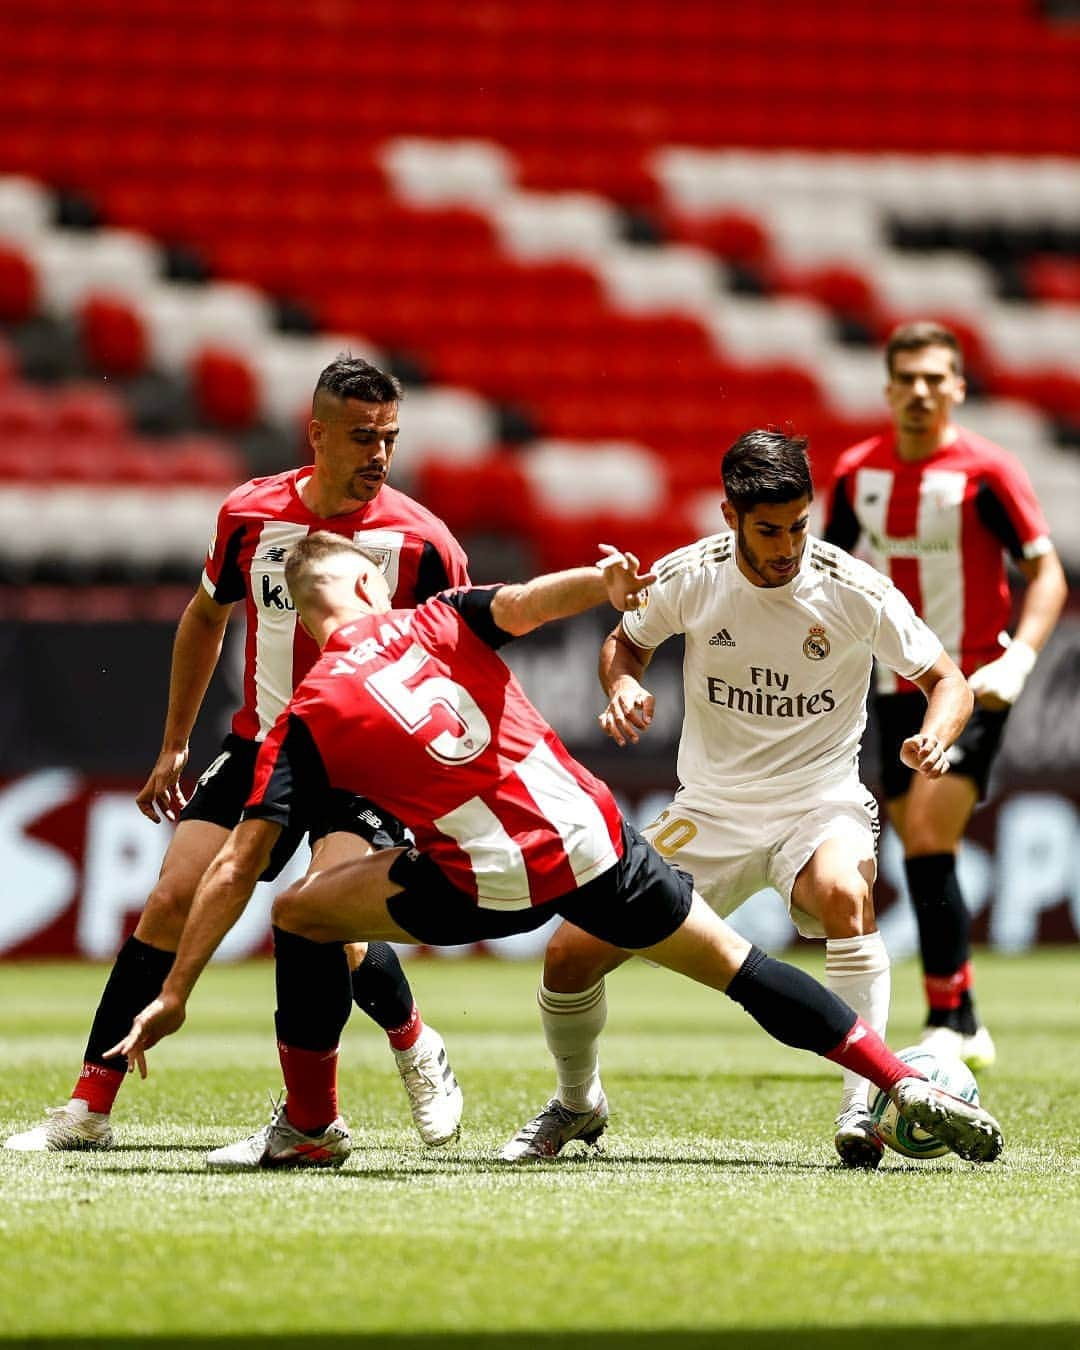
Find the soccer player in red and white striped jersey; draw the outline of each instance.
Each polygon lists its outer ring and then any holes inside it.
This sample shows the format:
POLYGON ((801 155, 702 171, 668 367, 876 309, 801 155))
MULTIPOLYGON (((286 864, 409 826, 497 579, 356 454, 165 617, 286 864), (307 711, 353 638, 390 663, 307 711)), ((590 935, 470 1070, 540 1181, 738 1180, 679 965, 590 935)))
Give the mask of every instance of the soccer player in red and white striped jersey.
MULTIPOLYGON (((876 1082, 904 1114, 972 1161, 991 1161, 1002 1148, 999 1126, 985 1111, 947 1096, 904 1064, 850 1007, 803 972, 768 957, 725 925, 694 890, 689 875, 669 866, 621 816, 607 787, 571 758, 493 649, 551 620, 581 612, 608 599, 620 610, 634 610, 654 576, 640 576, 636 558, 609 550, 599 566, 543 576, 523 585, 447 591, 411 612, 392 609, 384 579, 356 545, 319 533, 295 547, 286 573, 304 622, 325 651, 261 748, 252 795, 244 816, 199 887, 174 965, 158 997, 142 1011, 115 1050, 142 1062, 145 1051, 183 1023, 188 996, 211 954, 242 910, 276 839, 328 791, 372 792, 381 807, 398 810, 420 847, 384 850, 313 876, 279 897, 274 909, 279 970, 285 961, 302 965, 326 1035, 347 1003, 347 968, 340 943, 358 938, 457 944, 534 928, 558 912, 602 940, 642 953, 734 998, 777 1039, 824 1055, 876 1082)), ((283 1052, 288 1099, 263 1131, 231 1150, 235 1167, 285 1166, 303 1151, 327 1166, 341 1160, 342 1121, 317 1140, 296 1127, 294 1110, 324 1115, 337 1101, 332 1073, 298 1072, 283 1052)), ((581 1138, 597 1137, 606 1123, 599 1118, 581 1138)), ((324 1062, 333 1065, 333 1041, 324 1062)))
MULTIPOLYGON (((197 884, 238 819, 249 794, 258 746, 320 653, 301 626, 284 580, 289 549, 315 529, 361 540, 379 564, 397 604, 410 607, 447 587, 468 582, 465 553, 442 521, 386 481, 398 436, 398 406, 403 393, 397 378, 361 359, 341 356, 322 371, 316 384, 308 433, 313 463, 243 484, 230 493, 220 509, 201 584, 180 620, 174 644, 167 713, 160 755, 136 802, 149 820, 178 819, 160 874, 132 935, 119 951, 92 1024, 81 1070, 70 1102, 50 1112, 43 1124, 9 1138, 5 1147, 25 1151, 108 1147, 112 1142, 110 1115, 128 1066, 106 1052, 160 987, 173 961, 197 884), (179 784, 188 758, 188 739, 221 651, 226 623, 235 605, 242 605, 246 621, 243 699, 221 753, 203 774, 189 802, 179 784)), ((420 1136, 428 1144, 445 1143, 456 1132, 462 1101, 438 1033, 423 1023, 396 953, 385 943, 350 947, 354 1001, 386 1031, 420 1136)), ((325 867, 399 839, 400 829, 363 800, 334 800, 320 818, 306 822, 315 867, 325 867)), ((294 853, 304 834, 292 830, 281 838, 263 878, 271 881, 294 853)), ((304 1039, 305 1030, 283 1033, 304 1039)))
POLYGON ((954 423, 953 412, 966 396, 961 347, 952 331, 927 321, 898 327, 886 344, 887 395, 894 429, 848 449, 837 465, 825 538, 848 550, 861 546, 871 562, 892 579, 967 676, 977 699, 973 718, 950 752, 951 773, 935 780, 911 776, 894 751, 921 717, 921 697, 889 671, 879 670, 876 701, 884 790, 891 820, 904 845, 908 884, 918 922, 928 1014, 923 1040, 960 1057, 976 1068, 992 1064, 996 1050, 973 1005, 968 912, 957 882, 956 855, 973 810, 983 795, 1008 714, 1061 612, 1066 596, 1066 581, 1030 480, 1017 459, 1000 447, 954 423), (1027 583, 1013 637, 1006 632, 1012 608, 1005 557, 1010 557, 1027 583))

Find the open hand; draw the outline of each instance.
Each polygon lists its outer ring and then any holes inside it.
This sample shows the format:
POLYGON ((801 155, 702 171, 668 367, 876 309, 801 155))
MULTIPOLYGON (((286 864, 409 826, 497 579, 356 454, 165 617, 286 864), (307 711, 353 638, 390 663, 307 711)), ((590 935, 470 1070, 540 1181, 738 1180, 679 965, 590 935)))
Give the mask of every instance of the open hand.
POLYGON ((181 1027, 186 1017, 185 1006, 174 997, 163 993, 149 1004, 136 1016, 128 1033, 123 1039, 106 1052, 105 1058, 123 1055, 128 1059, 128 1071, 133 1072, 137 1067, 141 1078, 145 1079, 148 1072, 144 1053, 165 1036, 173 1033, 181 1027))
POLYGON ((640 574, 640 562, 634 554, 618 550, 613 545, 599 544, 602 556, 596 564, 603 574, 610 602, 619 611, 635 610, 641 605, 643 594, 657 579, 655 573, 640 574))

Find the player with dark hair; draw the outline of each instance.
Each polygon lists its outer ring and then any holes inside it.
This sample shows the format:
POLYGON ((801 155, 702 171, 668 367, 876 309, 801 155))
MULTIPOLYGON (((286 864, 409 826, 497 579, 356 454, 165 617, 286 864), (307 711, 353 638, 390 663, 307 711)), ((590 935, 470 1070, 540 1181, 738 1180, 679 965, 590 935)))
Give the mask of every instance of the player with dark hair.
MULTIPOLYGON (((813 489, 804 438, 758 429, 740 436, 723 457, 724 514, 731 531, 705 538, 660 559, 646 604, 627 614, 603 644, 598 674, 609 701, 600 725, 620 746, 635 742, 651 723, 656 700, 642 682, 654 650, 669 637, 684 633, 684 719, 678 754, 679 789, 671 805, 643 832, 659 853, 693 876, 696 890, 724 917, 755 892, 770 885, 780 892, 801 935, 825 939, 826 982, 883 1038, 889 1009, 890 965, 873 913, 877 823, 876 803, 857 775, 873 655, 917 684, 924 717, 898 751, 911 768, 932 779, 947 771, 946 751, 970 714, 971 697, 962 676, 901 594, 871 568, 807 534, 813 489)), ((609 1112, 599 1073, 598 1041, 607 1016, 604 977, 628 955, 565 923, 549 942, 538 998, 546 1040, 556 1062, 556 1095, 503 1149, 505 1161, 526 1162, 556 1155, 568 1141, 603 1130, 609 1112)), ((884 1150, 869 1111, 869 1082, 846 1068, 834 1142, 845 1167, 876 1168, 884 1150)))
POLYGON ((731 996, 780 1041, 817 1052, 872 1078, 906 1116, 971 1160, 990 1161, 1001 1151, 1000 1129, 986 1112, 945 1094, 898 1059, 853 1010, 807 975, 754 949, 707 908, 686 874, 668 866, 621 816, 608 788, 572 758, 494 650, 517 636, 605 601, 633 615, 654 576, 639 576, 637 559, 605 547, 602 563, 514 585, 446 591, 413 611, 392 610, 385 579, 355 545, 320 534, 298 545, 289 560, 289 584, 303 620, 324 651, 261 748, 249 807, 201 885, 174 965, 158 997, 138 1017, 117 1050, 142 1062, 145 1050, 181 1025, 188 997, 203 967, 243 907, 280 834, 302 822, 311 802, 333 788, 368 793, 410 828, 417 847, 383 851, 308 878, 279 897, 274 907, 279 973, 287 963, 304 974, 286 987, 321 990, 322 1000, 290 1011, 320 1033, 326 1072, 319 1078, 285 1072, 288 1097, 268 1126, 232 1150, 235 1167, 287 1166, 303 1155, 330 1167, 345 1159, 350 1135, 335 1111, 334 1051, 348 1003, 348 978, 341 943, 354 938, 458 944, 533 929, 557 913, 570 917, 591 938, 642 953, 731 996), (299 1116, 329 1120, 320 1130, 304 1129, 299 1116))
MULTIPOLYGON (((44 1123, 8 1139, 5 1147, 25 1151, 106 1148, 113 1142, 110 1114, 128 1065, 107 1052, 168 975, 197 884, 238 819, 248 796, 259 744, 319 652, 299 625, 284 575, 289 550, 315 529, 361 539, 377 559, 398 602, 407 606, 468 579, 464 552, 439 518, 385 482, 397 440, 401 386, 395 377, 360 359, 341 355, 317 379, 308 434, 314 464, 245 483, 231 492, 221 508, 202 580, 177 627, 162 749, 137 802, 142 813, 157 823, 161 815, 179 822, 136 928, 117 956, 97 1009, 72 1101, 49 1112, 44 1123), (202 775, 188 803, 179 782, 187 761, 189 736, 220 654, 227 619, 240 602, 247 620, 242 702, 219 756, 202 775)), ((397 956, 388 944, 350 947, 353 998, 387 1033, 420 1136, 430 1145, 453 1138, 461 1113, 461 1095, 437 1031, 424 1025, 397 956)), ((395 826, 361 800, 342 796, 326 803, 325 813, 306 822, 317 869, 398 840, 395 826)), ((263 875, 273 879, 299 846, 303 831, 283 833, 263 875)))
POLYGON ((904 324, 891 335, 885 350, 888 379, 885 390, 895 429, 850 448, 838 462, 825 537, 849 551, 863 541, 870 561, 891 580, 938 635, 969 680, 977 701, 971 721, 950 751, 951 774, 941 779, 914 778, 895 751, 917 724, 921 699, 907 680, 879 669, 875 705, 882 752, 882 785, 892 823, 904 847, 906 876, 917 921, 928 1011, 923 1043, 965 1060, 975 1070, 992 1064, 996 1048, 973 1003, 969 916, 957 879, 957 851, 974 809, 983 796, 1010 710, 1061 612, 1067 593, 1065 576, 1028 477, 1017 460, 992 442, 954 424, 951 416, 966 394, 961 349, 955 334, 935 323, 904 324), (1004 555, 1009 554, 1027 584, 1012 640, 1006 630, 1012 608, 1004 555))

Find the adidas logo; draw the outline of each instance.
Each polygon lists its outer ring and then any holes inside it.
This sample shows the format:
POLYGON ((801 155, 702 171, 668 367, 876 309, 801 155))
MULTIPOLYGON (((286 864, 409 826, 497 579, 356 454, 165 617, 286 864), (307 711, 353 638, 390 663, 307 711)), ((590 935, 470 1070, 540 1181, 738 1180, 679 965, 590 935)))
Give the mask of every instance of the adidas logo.
POLYGON ((729 632, 726 628, 722 628, 709 639, 709 645, 716 646, 735 647, 736 643, 729 632))

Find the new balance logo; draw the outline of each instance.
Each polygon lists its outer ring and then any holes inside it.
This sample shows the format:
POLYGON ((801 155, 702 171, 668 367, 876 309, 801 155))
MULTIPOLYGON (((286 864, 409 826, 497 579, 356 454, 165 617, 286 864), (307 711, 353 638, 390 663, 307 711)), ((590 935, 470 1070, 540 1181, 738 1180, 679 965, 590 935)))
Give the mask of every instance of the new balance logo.
POLYGON ((736 643, 729 632, 726 628, 722 628, 709 639, 709 645, 716 646, 735 647, 736 643))

